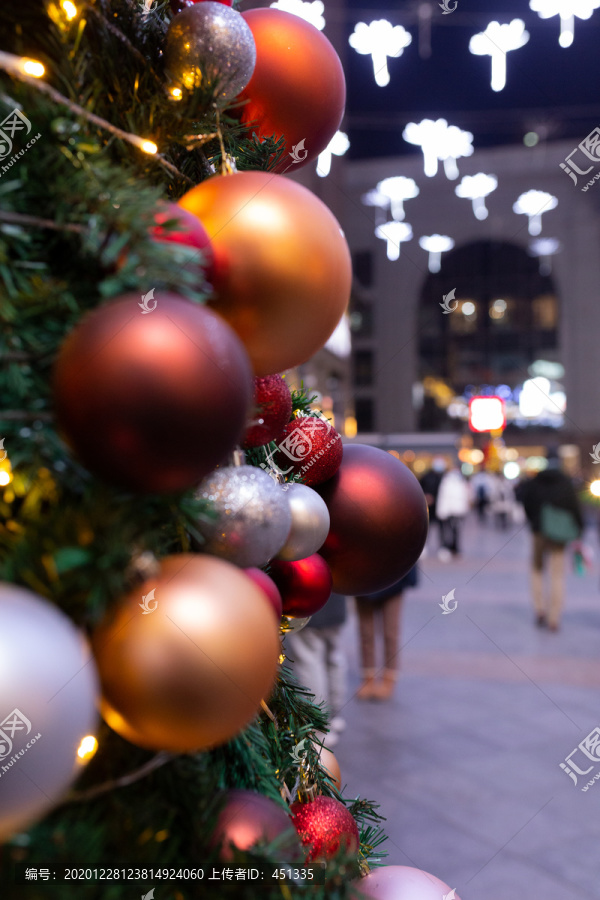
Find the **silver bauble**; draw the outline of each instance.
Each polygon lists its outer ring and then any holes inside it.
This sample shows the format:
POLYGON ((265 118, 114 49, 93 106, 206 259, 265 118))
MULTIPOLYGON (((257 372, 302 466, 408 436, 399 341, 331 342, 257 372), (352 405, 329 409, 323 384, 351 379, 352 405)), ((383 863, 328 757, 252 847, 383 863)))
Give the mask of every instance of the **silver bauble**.
POLYGON ((167 31, 164 54, 165 71, 172 87, 183 87, 191 91, 198 86, 209 90, 214 87, 214 95, 224 101, 232 100, 246 87, 253 73, 256 60, 256 48, 252 32, 241 14, 219 2, 206 1, 188 7, 174 17, 167 31))
POLYGON ((278 558, 288 561, 294 561, 306 558, 319 550, 327 538, 330 526, 330 518, 328 509, 324 501, 319 494, 308 486, 296 483, 287 486, 286 492, 291 511, 292 523, 290 532, 283 546, 278 554, 278 558))
POLYGON ((41 597, 27 590, 8 583, 0 584, 0 843, 33 823, 49 810, 80 773, 82 764, 77 752, 83 738, 94 733, 97 722, 98 677, 91 652, 84 636, 64 613, 41 597))
POLYGON ((285 635, 295 633, 303 629, 311 621, 311 616, 305 617, 297 617, 287 616, 283 615, 281 619, 280 628, 281 633, 285 635))
POLYGON ((207 542, 201 547, 205 551, 243 567, 262 567, 277 554, 286 539, 291 527, 291 513, 286 493, 264 470, 249 465, 218 468, 200 484, 197 496, 210 501, 217 515, 216 519, 202 519, 197 526, 207 542))

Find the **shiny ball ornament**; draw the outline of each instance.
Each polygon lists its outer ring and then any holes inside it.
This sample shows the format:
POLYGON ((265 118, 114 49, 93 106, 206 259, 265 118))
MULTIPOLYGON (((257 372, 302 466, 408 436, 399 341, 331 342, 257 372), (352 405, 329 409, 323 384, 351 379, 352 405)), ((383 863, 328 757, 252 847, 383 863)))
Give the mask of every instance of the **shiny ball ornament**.
POLYGON ((281 375, 276 374, 255 379, 255 394, 254 398, 255 412, 253 416, 254 424, 249 427, 244 438, 244 447, 250 447, 263 446, 278 438, 291 417, 292 411, 292 399, 288 385, 281 375))
POLYGON ((393 865, 380 867, 372 871, 365 877, 352 883, 351 896, 356 900, 443 900, 443 898, 452 896, 456 900, 460 900, 458 894, 454 893, 449 886, 436 877, 416 868, 404 866, 393 865))
POLYGON ((176 87, 192 90, 198 87, 211 92, 221 101, 228 101, 236 97, 248 83, 254 70, 256 59, 256 48, 252 33, 244 19, 239 13, 222 3, 207 0, 184 9, 173 18, 167 30, 164 54, 165 72, 171 88, 176 87))
POLYGON ((320 552, 331 568, 334 592, 360 596, 382 590, 402 578, 417 562, 423 550, 428 530, 428 509, 422 489, 410 469, 391 454, 370 446, 353 444, 344 447, 344 457, 338 473, 318 489, 329 510, 331 522, 328 536, 320 552))
POLYGON ((258 568, 254 567, 244 569, 245 574, 263 591, 272 607, 276 617, 278 624, 282 615, 282 600, 281 595, 277 587, 273 581, 265 572, 258 568))
POLYGON ((283 615, 281 620, 280 629, 282 634, 292 634, 298 632, 308 625, 311 619, 311 616, 301 617, 287 616, 283 615))
POLYGON ((341 770, 338 762, 333 752, 324 746, 319 749, 319 761, 320 765, 326 772, 330 779, 336 787, 338 791, 341 791, 341 770))
POLYGON ((234 857, 233 847, 242 851, 249 850, 261 841, 269 843, 288 831, 288 839, 279 845, 279 854, 281 859, 301 859, 301 846, 289 815, 271 799, 263 795, 247 790, 230 790, 227 794, 227 802, 219 814, 211 842, 212 846, 221 846, 220 855, 223 861, 230 862, 234 857))
MULTIPOLYGON (((199 2, 205 2, 205 0, 171 0, 170 4, 171 10, 174 15, 178 13, 186 7, 190 7, 199 2)), ((224 5, 231 7, 233 3, 233 0, 216 0, 224 5)))
POLYGON ((206 541, 202 548, 206 552, 227 560, 241 567, 259 567, 264 565, 276 555, 285 541, 291 526, 291 512, 285 491, 264 471, 256 466, 244 465, 220 468, 211 473, 198 487, 197 497, 209 501, 216 519, 206 517, 198 523, 198 529, 206 541))
POLYGON ((314 487, 327 481, 335 475, 341 465, 343 454, 343 447, 340 435, 330 423, 316 416, 300 416, 287 424, 277 445, 278 449, 273 455, 273 461, 281 473, 288 477, 299 475, 305 484, 314 487))
POLYGON ((270 575, 280 591, 282 598, 284 616, 292 616, 298 618, 311 616, 324 606, 331 594, 332 589, 331 585, 332 581, 331 574, 327 565, 321 556, 315 553, 304 559, 290 562, 276 559, 271 561, 270 570, 270 575))
POLYGON ((183 267, 193 267, 199 273, 199 280, 211 283, 214 277, 214 259, 209 236, 198 219, 175 203, 164 203, 154 217, 155 225, 151 230, 151 235, 157 242, 177 245, 181 252, 177 257, 183 267), (176 227, 165 228, 164 223, 176 221, 176 227))
POLYGON ((291 513, 291 528, 283 547, 279 550, 277 557, 282 560, 293 561, 304 559, 319 550, 327 537, 330 523, 329 512, 325 503, 317 492, 302 484, 296 483, 287 486, 286 493, 291 513))
POLYGON ((296 829, 307 852, 306 862, 322 859, 331 859, 341 851, 351 855, 358 852, 360 840, 356 822, 343 803, 334 798, 325 796, 318 796, 308 803, 296 802, 290 807, 296 829))
POLYGON ((179 204, 199 218, 210 236, 218 267, 213 284, 216 296, 210 303, 238 334, 247 349, 257 376, 274 374, 305 362, 324 345, 335 329, 347 306, 351 283, 351 264, 348 246, 339 224, 326 205, 302 185, 270 172, 246 171, 232 175, 212 177, 193 188, 179 200, 179 204))
POLYGON ((102 713, 109 726, 132 743, 147 748, 178 753, 210 748, 230 740, 257 715, 262 697, 268 697, 277 671, 280 648, 277 624, 265 594, 237 567, 208 555, 181 554, 162 559, 159 573, 125 596, 93 634, 92 642, 102 685, 102 713), (155 608, 145 615, 140 602, 150 594, 152 602, 143 601, 155 608))
POLYGON ((83 464, 102 479, 133 491, 162 493, 181 491, 197 485, 235 446, 242 434, 249 413, 252 393, 252 377, 245 350, 229 326, 210 310, 172 293, 162 292, 146 303, 147 315, 141 307, 139 294, 128 294, 89 313, 66 338, 58 354, 54 372, 54 401, 59 427, 83 464))
POLYGON ((314 160, 327 146, 339 127, 344 113, 346 94, 345 80, 341 61, 329 40, 314 26, 298 16, 276 9, 254 9, 242 13, 254 36, 257 58, 253 76, 239 99, 247 101, 241 112, 242 122, 260 137, 285 138, 285 151, 276 171, 292 171, 314 160))
POLYGON ((86 736, 93 736, 97 723, 98 677, 85 637, 59 609, 32 592, 8 583, 0 583, 0 843, 28 827, 41 817, 57 802, 81 772, 83 761, 78 755, 78 749, 86 736))

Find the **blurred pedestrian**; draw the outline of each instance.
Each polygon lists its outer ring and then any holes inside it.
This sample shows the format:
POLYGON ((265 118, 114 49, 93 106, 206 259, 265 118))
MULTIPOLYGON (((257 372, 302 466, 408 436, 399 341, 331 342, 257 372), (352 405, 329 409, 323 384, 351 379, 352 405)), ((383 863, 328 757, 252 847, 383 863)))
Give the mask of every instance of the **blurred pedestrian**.
POLYGON ((417 586, 417 568, 413 567, 402 579, 384 590, 374 593, 356 597, 359 627, 360 654, 362 670, 362 682, 357 694, 357 699, 364 700, 372 699, 387 700, 391 698, 397 679, 400 662, 400 640, 403 593, 405 589, 417 586), (381 679, 378 679, 378 669, 376 663, 377 631, 381 634, 383 642, 383 656, 384 666, 381 679))
POLYGON ((542 627, 547 625, 550 630, 558 631, 564 597, 565 575, 565 549, 567 544, 579 537, 583 529, 583 518, 575 490, 569 477, 560 470, 560 460, 556 450, 547 450, 547 468, 519 487, 518 499, 522 502, 533 536, 533 545, 531 579, 531 588, 537 626, 542 627), (550 588, 547 596, 544 590, 544 565, 547 557, 549 561, 550 588))
POLYGON ((455 464, 444 475, 441 480, 437 497, 436 512, 440 522, 441 538, 441 545, 438 555, 441 560, 446 561, 460 553, 460 526, 470 507, 470 493, 468 484, 455 464))
POLYGON ((495 473, 491 478, 491 492, 490 490, 491 511, 495 519, 496 527, 505 531, 513 520, 513 516, 515 505, 515 499, 513 487, 503 474, 499 473, 495 473))
POLYGON ((490 486, 491 477, 484 469, 473 475, 470 482, 474 500, 474 504, 477 511, 478 519, 481 523, 485 522, 487 517, 487 511, 490 501, 490 486))
POLYGON ((299 631, 285 635, 286 654, 289 654, 295 676, 300 684, 308 688, 314 695, 317 702, 324 702, 329 711, 331 731, 326 740, 328 746, 333 747, 337 741, 337 736, 345 727, 345 722, 339 714, 346 700, 346 687, 347 661, 342 639, 342 634, 347 615, 347 602, 345 596, 333 593, 324 607, 312 616, 308 625, 299 631))

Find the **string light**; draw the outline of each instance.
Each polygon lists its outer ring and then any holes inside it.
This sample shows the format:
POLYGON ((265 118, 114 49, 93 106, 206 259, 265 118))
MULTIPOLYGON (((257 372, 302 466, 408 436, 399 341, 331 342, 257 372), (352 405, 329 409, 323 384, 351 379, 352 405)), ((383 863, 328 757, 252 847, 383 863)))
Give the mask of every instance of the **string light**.
POLYGON ((454 240, 450 236, 441 235, 436 233, 430 236, 424 236, 419 239, 419 246, 429 253, 428 268, 431 273, 436 273, 440 271, 441 267, 441 254, 450 250, 455 246, 454 240))
POLYGON ((18 76, 24 75, 35 78, 41 78, 45 73, 45 67, 40 61, 25 57, 20 57, 16 55, 0 51, 0 67, 9 73, 18 76))
POLYGON ((476 175, 470 176, 464 176, 460 184, 455 188, 455 192, 458 197, 471 200, 474 214, 478 220, 483 221, 488 217, 489 213, 485 204, 485 198, 497 188, 498 184, 497 178, 493 175, 487 175, 483 173, 477 173, 476 175))
POLYGON ((537 13, 543 19, 549 18, 556 15, 560 15, 560 30, 559 43, 561 47, 566 48, 572 45, 574 37, 575 17, 585 20, 591 18, 594 10, 600 7, 600 0, 530 0, 530 8, 537 13))
POLYGON ((298 16, 309 22, 321 31, 325 27, 324 8, 324 3, 320 0, 313 0, 313 2, 308 2, 308 0, 278 0, 270 4, 271 8, 282 10, 298 16))
POLYGON ((77 751, 77 755, 79 759, 86 762, 96 753, 98 746, 98 741, 93 735, 87 735, 82 740, 77 751))
POLYGON ((349 38, 350 45, 360 54, 371 55, 372 59, 375 79, 378 86, 383 87, 389 85, 390 77, 387 62, 388 57, 396 58, 402 55, 405 49, 412 43, 412 35, 401 25, 394 26, 386 19, 372 21, 369 25, 363 22, 358 22, 349 38))
POLYGON ((394 261, 400 258, 401 243, 413 239, 413 233, 412 228, 408 223, 393 221, 389 221, 376 227, 375 232, 376 237, 386 241, 387 247, 387 257, 390 261, 394 261))
POLYGON ((455 179, 459 174, 455 161, 460 157, 472 156, 473 150, 473 134, 462 130, 456 126, 449 126, 445 119, 432 120, 425 119, 418 123, 411 122, 407 124, 403 132, 403 137, 407 142, 420 146, 424 157, 424 170, 427 177, 432 177, 436 175, 438 170, 438 160, 443 161, 446 176, 450 179, 455 179))
POLYGON ((78 13, 77 7, 75 5, 71 0, 62 0, 61 5, 64 12, 68 20, 70 21, 76 17, 78 13))
POLYGON ((553 209, 558 205, 558 199, 547 192, 542 191, 531 190, 521 194, 513 206, 513 211, 518 214, 522 214, 528 216, 529 220, 528 231, 532 236, 536 236, 540 234, 542 229, 542 214, 553 209))
POLYGON ((180 100, 182 97, 182 92, 181 88, 177 87, 173 87, 170 91, 172 98, 176 100, 180 100))
POLYGON ((493 91, 500 92, 506 85, 507 56, 508 52, 521 48, 529 41, 530 34, 525 30, 525 23, 520 19, 514 19, 508 24, 501 25, 498 21, 492 21, 483 32, 478 33, 471 38, 469 45, 469 51, 475 55, 490 55, 492 64, 491 86, 493 91))
POLYGON ((342 156, 346 153, 350 146, 348 135, 338 130, 325 149, 319 154, 317 162, 317 173, 320 177, 324 177, 329 174, 331 169, 332 155, 342 156))

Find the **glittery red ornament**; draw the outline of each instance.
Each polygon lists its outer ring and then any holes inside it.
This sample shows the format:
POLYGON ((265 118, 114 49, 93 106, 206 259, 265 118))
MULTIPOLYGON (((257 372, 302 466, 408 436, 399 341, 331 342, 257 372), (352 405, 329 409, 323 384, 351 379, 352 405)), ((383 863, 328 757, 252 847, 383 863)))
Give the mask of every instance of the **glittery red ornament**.
POLYGON ((308 849, 307 862, 319 859, 331 859, 340 852, 357 853, 360 843, 359 832, 354 818, 343 804, 334 798, 319 795, 314 800, 304 803, 297 801, 290 808, 295 826, 304 846, 308 849))
POLYGON ((303 559, 295 561, 271 560, 270 565, 270 576, 278 588, 281 594, 284 615, 303 618, 312 615, 324 606, 331 594, 332 586, 332 580, 329 568, 322 558, 316 553, 303 559))
POLYGON ((342 461, 343 449, 340 435, 326 420, 313 416, 301 416, 288 423, 283 430, 282 436, 277 442, 278 450, 273 456, 273 461, 283 475, 300 475, 306 485, 314 487, 332 478, 338 470, 342 461))
POLYGON ((282 614, 282 600, 280 592, 272 579, 263 571, 256 567, 250 567, 243 570, 248 577, 263 591, 272 607, 278 622, 281 618, 282 614))
POLYGON ((256 410, 253 420, 259 422, 247 429, 243 446, 250 447, 261 446, 278 439, 291 416, 292 410, 292 399, 288 385, 281 375, 276 374, 267 376, 255 378, 255 395, 254 399, 256 410))
POLYGON ((289 839, 284 841, 279 847, 282 858, 300 859, 301 849, 290 818, 283 808, 266 796, 247 790, 228 790, 226 803, 219 814, 211 842, 212 846, 221 845, 220 857, 227 862, 233 859, 232 845, 240 850, 248 850, 261 841, 272 842, 285 832, 289 832, 289 839))
POLYGON ((154 217, 156 224, 151 230, 151 235, 156 241, 177 244, 190 249, 182 261, 182 265, 187 268, 197 268, 202 275, 202 279, 212 284, 215 263, 214 256, 209 235, 198 218, 175 203, 164 203, 154 217), (165 222, 174 220, 179 223, 176 228, 171 227, 167 230, 163 226, 165 222))
POLYGON ((319 552, 331 567, 335 592, 357 596, 379 591, 399 580, 417 563, 424 546, 428 529, 428 510, 423 491, 409 468, 389 453, 373 447, 359 444, 345 446, 343 460, 337 475, 318 489, 330 512, 330 528, 328 536, 319 552))

